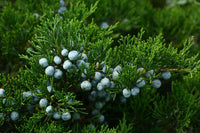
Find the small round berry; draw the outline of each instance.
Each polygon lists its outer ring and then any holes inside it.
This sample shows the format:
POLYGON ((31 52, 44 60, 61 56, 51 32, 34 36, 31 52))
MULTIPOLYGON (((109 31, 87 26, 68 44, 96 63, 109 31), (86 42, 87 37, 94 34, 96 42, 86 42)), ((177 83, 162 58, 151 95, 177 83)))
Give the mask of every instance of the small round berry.
POLYGON ((0 117, 4 117, 4 113, 0 113, 0 117))
POLYGON ((94 102, 96 99, 96 98, 91 96, 90 94, 88 97, 89 101, 90 101, 94 102))
POLYGON ((46 111, 48 113, 52 113, 53 111, 53 106, 49 105, 51 106, 47 106, 46 111))
POLYGON ((60 2, 60 7, 64 7, 65 3, 64 0, 60 0, 59 4, 60 2))
POLYGON ((70 103, 74 100, 71 98, 70 100, 68 96, 66 96, 66 100, 70 103))
POLYGON ((3 104, 10 105, 15 105, 15 99, 14 98, 10 101, 8 101, 5 97, 2 101, 3 104))
POLYGON ((95 102, 95 107, 98 109, 102 109, 104 105, 103 104, 102 102, 97 102, 96 104, 95 102))
POLYGON ((48 87, 47 85, 47 89, 50 94, 53 90, 55 90, 54 86, 53 89, 50 84, 48 87))
POLYGON ((70 72, 74 72, 78 69, 73 65, 72 64, 72 68, 67 69, 67 72, 72 73, 70 72))
POLYGON ((112 75, 113 80, 116 80, 119 74, 117 71, 114 71, 112 75))
MULTIPOLYGON (((82 45, 79 50, 81 52, 83 52, 84 48, 82 45)), ((80 31, 81 31, 81 30, 80 29, 80 31)))
POLYGON ((37 87, 36 89, 37 93, 40 93, 40 91, 37 87))
POLYGON ((97 85, 97 81, 96 80, 92 80, 92 86, 96 86, 97 85))
POLYGON ((120 96, 120 102, 122 103, 126 103, 127 99, 126 98, 122 96, 121 98, 120 96))
POLYGON ((115 86, 114 82, 112 80, 110 83, 110 87, 112 90, 115 86))
POLYGON ((39 101, 39 100, 38 96, 34 95, 33 96, 33 102, 34 104, 39 101))
POLYGON ((15 121, 19 119, 19 113, 15 111, 13 111, 10 116, 11 118, 11 120, 15 121))
POLYGON ((93 124, 91 124, 87 126, 91 129, 95 129, 95 125, 93 124))
POLYGON ((99 114, 99 110, 98 109, 95 109, 92 111, 92 115, 96 115, 99 114))
POLYGON ((87 72, 87 68, 86 70, 85 68, 83 73, 81 73, 81 77, 83 78, 87 78, 87 74, 86 76, 87 72))
POLYGON ((131 95, 130 89, 129 91, 126 87, 124 90, 123 88, 123 95, 125 98, 129 98, 131 95))
POLYGON ((97 92, 96 91, 92 91, 89 96, 88 99, 91 101, 95 101, 96 100, 97 92))
POLYGON ((141 73, 145 71, 145 69, 141 67, 142 68, 138 68, 136 72, 139 73, 141 73))
POLYGON ((52 112, 48 113, 47 112, 47 116, 53 116, 54 113, 52 112))
POLYGON ((143 87, 145 84, 145 80, 143 78, 139 78, 136 82, 136 86, 139 87, 143 87))
POLYGON ((26 92, 23 92, 23 99, 26 99, 28 97, 33 95, 34 94, 30 91, 26 92))
POLYGON ((88 77, 83 73, 81 73, 81 77, 85 79, 88 77))
POLYGON ((155 88, 160 88, 162 83, 161 82, 159 79, 156 79, 152 81, 152 87, 155 88))
POLYGON ((65 57, 66 56, 68 55, 68 50, 67 49, 63 49, 61 52, 61 55, 65 57))
POLYGON ((79 57, 79 53, 77 51, 73 50, 69 52, 68 57, 71 61, 77 60, 79 57))
POLYGON ((110 68, 110 73, 113 73, 114 71, 114 69, 112 68, 110 68))
POLYGON ((84 73, 87 74, 87 69, 84 69, 84 73))
POLYGON ((45 74, 49 76, 53 76, 54 72, 54 67, 52 66, 48 66, 45 70, 45 74))
POLYGON ((60 9, 58 11, 59 14, 61 14, 65 11, 67 11, 67 8, 65 7, 60 7, 60 9))
POLYGON ((3 117, 5 115, 2 113, 0 113, 0 117, 3 117))
POLYGON ((40 17, 41 16, 37 13, 34 13, 35 16, 38 20, 40 17))
POLYGON ((120 65, 119 65, 115 67, 114 70, 114 71, 121 72, 122 69, 120 65))
POLYGON ((100 26, 100 28, 105 28, 109 26, 107 22, 103 22, 100 26))
POLYGON ((95 72, 94 80, 99 81, 101 80, 102 76, 103 75, 99 72, 95 72))
POLYGON ((84 81, 81 83, 81 87, 82 89, 87 91, 91 90, 92 85, 91 84, 89 81, 84 81))
POLYGON ((39 64, 43 67, 47 67, 48 66, 48 62, 46 58, 42 58, 39 60, 39 64))
POLYGON ((106 65, 104 63, 106 62, 102 61, 99 65, 99 69, 104 69, 102 68, 106 65))
POLYGON ((71 61, 67 60, 66 60, 63 65, 63 69, 67 70, 68 69, 72 67, 72 65, 71 61))
POLYGON ((146 77, 148 78, 152 76, 155 76, 154 70, 151 70, 146 73, 146 77))
POLYGON ((101 81, 101 85, 102 83, 103 87, 108 88, 110 85, 110 80, 108 78, 103 78, 101 81))
POLYGON ((83 60, 88 60, 88 58, 86 54, 84 52, 83 54, 82 52, 81 57, 83 60))
POLYGON ((62 120, 66 121, 71 119, 71 116, 69 112, 65 112, 67 113, 62 113, 62 117, 61 115, 62 119, 62 120))
POLYGON ((98 62, 96 62, 96 68, 97 70, 100 66, 100 63, 98 62))
POLYGON ((100 91, 104 89, 103 85, 101 84, 103 83, 98 83, 97 86, 97 90, 100 91))
POLYGON ((108 102, 110 101, 111 97, 110 93, 107 93, 106 96, 105 101, 108 102))
POLYGON ((102 70, 104 72, 102 73, 106 73, 109 69, 108 65, 105 65, 102 70))
POLYGON ((99 122, 102 123, 103 123, 104 119, 105 119, 104 115, 100 115, 99 118, 99 122))
POLYGON ((140 91, 141 90, 137 87, 133 87, 131 90, 131 94, 134 96, 137 95, 140 91))
POLYGON ((83 60, 78 60, 76 63, 76 64, 79 69, 82 65, 85 66, 85 61, 83 60))
POLYGON ((73 119, 75 120, 79 120, 80 118, 80 114, 78 113, 73 113, 73 119))
POLYGON ((60 65, 62 61, 60 57, 59 56, 55 56, 54 59, 55 64, 59 65, 59 63, 60 65))
POLYGON ((126 18, 125 18, 121 21, 124 22, 128 22, 130 20, 126 18))
POLYGON ((55 69, 54 78, 59 79, 62 77, 63 73, 60 69, 55 69))
POLYGON ((98 91, 97 94, 98 97, 105 97, 106 96, 106 92, 104 91, 98 91))
POLYGON ((8 117, 6 117, 6 122, 10 122, 10 118, 8 117))
POLYGON ((47 106, 48 102, 47 99, 41 99, 39 102, 40 107, 42 107, 42 108, 47 106))
POLYGON ((26 109, 30 111, 34 109, 33 105, 28 105, 27 104, 26 109))
POLYGON ((1 88, 0 89, 0 97, 4 97, 5 93, 4 94, 5 90, 1 88))
POLYGON ((162 75, 163 79, 167 80, 170 79, 171 75, 171 74, 168 70, 167 72, 163 72, 162 75))
POLYGON ((56 112, 53 114, 53 118, 57 120, 59 120, 61 117, 61 115, 56 112))
POLYGON ((120 89, 125 88, 125 86, 121 84, 118 84, 119 88, 122 88, 120 89))
POLYGON ((89 64, 90 65, 88 62, 84 64, 85 68, 89 68, 89 64))
POLYGON ((4 104, 6 103, 6 99, 5 97, 2 101, 3 105, 4 104))
POLYGON ((93 97, 96 97, 97 96, 97 92, 95 91, 93 91, 89 94, 93 97))

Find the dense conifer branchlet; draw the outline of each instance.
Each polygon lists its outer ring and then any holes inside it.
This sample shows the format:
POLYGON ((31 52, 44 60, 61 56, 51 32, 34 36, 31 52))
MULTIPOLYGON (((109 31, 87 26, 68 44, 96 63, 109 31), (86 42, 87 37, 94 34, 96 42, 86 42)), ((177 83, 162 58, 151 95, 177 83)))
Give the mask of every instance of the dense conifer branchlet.
MULTIPOLYGON (((34 34, 30 34, 31 40, 26 44, 31 45, 31 49, 27 50, 28 55, 20 55, 20 57, 26 59, 27 63, 25 67, 22 67, 16 76, 0 74, 0 116, 0 125, 5 132, 44 132, 63 132, 70 130, 69 132, 76 132, 81 129, 86 132, 94 130, 94 132, 110 132, 115 132, 122 130, 121 132, 146 132, 141 127, 149 127, 148 131, 153 132, 160 132, 165 131, 167 127, 177 132, 181 132, 189 127, 193 128, 198 127, 198 106, 199 96, 193 93, 198 93, 199 81, 199 75, 195 74, 199 70, 200 63, 198 56, 190 57, 189 50, 192 46, 189 41, 185 43, 183 50, 179 50, 170 45, 165 45, 163 39, 160 35, 147 39, 143 36, 143 30, 136 36, 129 35, 119 38, 118 31, 112 32, 113 28, 119 29, 119 25, 112 26, 100 21, 96 23, 102 23, 101 28, 95 24, 96 19, 90 23, 90 17, 99 16, 94 11, 98 7, 96 4, 87 6, 83 2, 59 0, 56 5, 54 0, 45 3, 41 0, 41 9, 38 10, 41 16, 37 19, 38 25, 34 28, 34 34), (195 78, 181 77, 189 73, 195 78), (48 3, 54 3, 50 9, 48 3), (119 122, 122 117, 124 114, 124 120, 119 122), (179 83, 179 78, 185 82, 179 83), (103 125, 109 124, 109 128, 103 125), (5 129, 3 125, 10 127, 5 129), (177 80, 172 82, 173 78, 177 80), (110 127, 117 127, 112 129, 110 127)), ((137 27, 137 22, 133 23, 135 17, 131 17, 123 10, 126 15, 118 16, 117 18, 119 22, 126 25, 124 30, 133 28, 133 25, 137 27)), ((124 7, 124 3, 117 4, 117 1, 111 1, 110 7, 117 6, 113 9, 124 7)), ((2 16, 6 17, 15 16, 9 8, 6 8, 7 14, 2 13, 2 16)), ((121 12, 121 11, 108 8, 104 11, 109 14, 121 12)), ((24 36, 29 29, 17 24, 12 27, 28 30, 23 32, 24 36)), ((135 10, 137 14, 148 16, 141 7, 139 12, 135 10)), ((110 24, 114 23, 105 14, 104 19, 110 24)), ((34 5, 28 4, 30 8, 27 12, 36 11, 31 8, 34 5)), ((151 12, 153 7, 143 6, 151 12)), ((104 2, 108 5, 109 1, 103 0, 98 3, 104 2)), ((140 6, 140 0, 134 1, 140 6)), ((22 24, 29 23, 29 18, 22 24)), ((165 28, 155 29, 160 32, 165 28)), ((17 46, 22 44, 24 42, 17 42, 17 46)), ((2 40, 8 36, 3 35, 2 40)), ((90 4, 90 0, 84 2, 90 4)), ((2 23, 6 19, 2 17, 2 23)), ((12 33, 20 33, 14 30, 12 33)), ((131 8, 125 4, 126 8, 131 8)), ((4 29, 13 29, 7 27, 4 29)), ((17 50, 13 47, 13 51, 17 50)), ((23 1, 18 2, 23 4, 23 1)))

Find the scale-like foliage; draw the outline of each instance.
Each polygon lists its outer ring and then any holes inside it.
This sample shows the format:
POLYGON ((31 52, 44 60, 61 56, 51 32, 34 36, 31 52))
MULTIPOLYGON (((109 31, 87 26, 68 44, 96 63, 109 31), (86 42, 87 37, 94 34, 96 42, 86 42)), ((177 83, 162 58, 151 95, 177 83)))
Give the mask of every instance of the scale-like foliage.
POLYGON ((192 1, 184 4, 177 3, 173 6, 165 5, 165 2, 148 0, 136 0, 131 2, 127 0, 117 1, 73 1, 68 0, 64 1, 60 0, 60 10, 58 0, 54 0, 50 1, 46 0, 16 0, 14 3, 6 5, 1 14, 0 19, 1 44, 0 49, 5 56, 1 56, 1 61, 6 62, 5 55, 10 60, 7 65, 2 63, 0 67, 8 66, 10 62, 24 61, 24 63, 18 72, 5 75, 0 73, 0 127, 0 132, 81 132, 88 133, 93 132, 120 133, 133 132, 143 133, 146 132, 154 133, 167 132, 197 132, 200 130, 199 125, 199 110, 200 63, 198 50, 194 50, 193 43, 198 44, 197 40, 190 39, 186 40, 192 34, 198 36, 198 14, 193 10, 198 8, 192 1), (114 26, 104 27, 98 27, 104 20, 114 26), (123 36, 119 39, 119 35, 123 35, 129 33, 131 34, 123 36), (28 46, 32 47, 27 50, 28 46), (144 29, 140 30, 142 26, 144 29))

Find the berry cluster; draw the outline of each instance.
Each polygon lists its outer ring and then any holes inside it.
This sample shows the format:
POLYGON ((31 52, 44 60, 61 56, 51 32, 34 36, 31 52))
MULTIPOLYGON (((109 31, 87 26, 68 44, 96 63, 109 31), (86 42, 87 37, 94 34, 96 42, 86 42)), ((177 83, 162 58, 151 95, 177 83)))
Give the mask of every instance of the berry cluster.
MULTIPOLYGON (((62 15, 63 12, 68 10, 67 9, 65 6, 65 4, 64 0, 60 0, 59 5, 60 3, 60 9, 58 9, 58 14, 61 15, 62 15)), ((33 13, 38 20, 40 17, 41 16, 37 13, 33 13)))
POLYGON ((64 0, 60 0, 59 4, 60 2, 60 10, 59 8, 58 12, 61 16, 63 12, 68 10, 67 9, 65 6, 65 4, 64 0))
POLYGON ((40 17, 41 16, 37 13, 34 13, 35 16, 38 20, 40 17))
POLYGON ((109 27, 109 24, 106 22, 102 22, 100 26, 100 28, 105 28, 109 27))
MULTIPOLYGON (((157 77, 155 72, 153 71, 155 70, 150 70, 145 73, 145 69, 141 67, 142 68, 138 68, 136 72, 146 76, 147 77, 140 77, 136 82, 136 86, 130 89, 125 88, 124 90, 123 88, 123 96, 126 98, 130 97, 131 95, 135 96, 136 95, 140 92, 140 88, 144 87, 146 83, 146 81, 152 81, 150 82, 152 87, 155 88, 160 88, 162 84, 161 81, 162 80, 156 79, 153 78, 157 77)), ((161 75, 164 80, 166 80, 170 79, 171 75, 171 72, 167 71, 168 72, 163 72, 162 75, 161 75)))
MULTIPOLYGON (((19 113, 15 111, 11 112, 10 116, 11 120, 15 121, 19 119, 19 113)), ((5 95, 5 90, 1 88, 0 89, 0 97, 2 97, 2 99, 5 95)), ((6 98, 4 98, 2 103, 5 104, 9 104, 13 105, 16 103, 12 102, 12 103, 6 101, 6 98)), ((4 113, 0 113, 0 117, 4 117, 4 113)), ((9 119, 6 120, 9 121, 9 119)), ((14 100, 14 99, 13 98, 13 100, 14 100)))
MULTIPOLYGON (((69 51, 67 49, 63 49, 61 52, 62 58, 64 58, 64 60, 62 64, 62 60, 59 56, 55 55, 53 60, 55 65, 56 66, 49 65, 48 61, 46 58, 42 58, 39 60, 39 64, 43 67, 45 68, 45 74, 48 76, 52 77, 52 76, 56 79, 61 79, 64 72, 71 72, 73 73, 74 71, 78 72, 79 70, 81 79, 80 82, 80 87, 82 91, 84 91, 89 94, 88 99, 89 101, 94 102, 95 102, 94 110, 92 112, 93 115, 97 115, 101 124, 104 120, 104 115, 101 114, 100 111, 102 109, 106 102, 109 102, 112 96, 105 90, 109 89, 113 89, 115 86, 114 82, 113 82, 111 77, 105 75, 109 73, 109 74, 116 73, 113 76, 116 80, 118 75, 116 72, 121 71, 121 67, 119 66, 118 66, 114 69, 110 68, 102 63, 101 64, 97 63, 96 65, 97 67, 93 77, 88 78, 88 73, 90 65, 87 61, 88 59, 87 55, 83 52, 82 54, 75 50, 69 51), (56 68, 59 64, 64 69, 56 69, 56 68)), ((48 114, 53 112, 53 108, 50 104, 47 108, 48 102, 46 99, 41 99, 39 103, 41 107, 46 107, 46 111, 48 114)), ((80 118, 80 114, 78 113, 74 113, 72 117, 76 120, 80 118)), ((53 90, 51 86, 48 86, 47 88, 49 92, 53 92, 51 91, 53 90)), ((55 115, 58 116, 57 112, 53 114, 57 114, 55 115)), ((53 116, 55 119, 54 115, 53 116)))
MULTIPOLYGON (((107 102, 111 101, 113 97, 109 92, 109 90, 119 87, 122 91, 123 97, 121 98, 121 102, 127 102, 125 100, 131 96, 135 96, 139 93, 141 88, 145 87, 146 83, 150 82, 153 88, 161 88, 161 82, 158 78, 154 79, 156 77, 156 73, 152 70, 145 72, 145 68, 138 68, 136 73, 141 73, 141 77, 136 81, 132 88, 128 89, 118 82, 120 74, 122 73, 122 68, 119 64, 114 68, 109 67, 109 66, 104 64, 104 62, 101 63, 97 62, 95 67, 95 71, 93 71, 93 76, 87 74, 92 68, 88 62, 88 58, 86 54, 79 51, 74 50, 68 51, 70 50, 64 48, 61 52, 61 56, 55 55, 53 59, 53 63, 49 63, 46 58, 40 58, 39 63, 41 67, 45 68, 44 73, 49 77, 53 77, 58 80, 55 81, 58 82, 63 78, 65 80, 63 75, 67 73, 70 74, 77 72, 79 73, 80 81, 79 83, 81 92, 85 93, 89 96, 84 101, 90 101, 92 105, 94 105, 91 111, 92 115, 97 117, 99 122, 102 123, 105 121, 105 118, 101 111, 107 102)), ((52 105, 53 101, 48 101, 47 97, 38 98, 37 94, 33 94, 30 90, 26 92, 23 92, 23 100, 27 99, 27 98, 31 100, 31 104, 26 106, 26 110, 32 110, 35 104, 39 104, 40 108, 45 110, 47 115, 52 117, 56 120, 62 119, 64 121, 70 120, 72 116, 74 120, 80 120, 80 114, 76 112, 71 116, 70 110, 66 109, 62 109, 62 113, 58 112, 58 108, 56 108, 56 104, 52 105)), ((19 112, 13 111, 10 115, 11 120, 15 121, 19 119, 19 112)), ((54 85, 53 86, 47 81, 47 90, 50 94, 52 96, 55 90, 54 85)), ((163 72, 161 75, 164 80, 168 80, 171 76, 171 72, 163 72)), ((0 89, 0 97, 4 97, 5 89, 0 89)), ((66 98, 68 102, 72 102, 73 99, 69 99, 67 94, 66 98)), ((4 113, 0 113, 0 117, 4 117, 4 113)), ((40 90, 38 88, 36 93, 40 94, 40 90)), ((5 104, 5 98, 4 101, 5 104)))
MULTIPOLYGON (((83 66, 88 69, 89 65, 90 64, 85 61, 88 59, 86 54, 82 53, 81 55, 78 51, 73 50, 71 51, 66 50, 68 49, 63 49, 61 52, 62 58, 64 58, 66 60, 62 63, 61 57, 60 57, 56 55, 53 60, 55 65, 56 66, 49 65, 48 61, 46 58, 42 58, 39 60, 39 64, 43 67, 45 68, 45 73, 47 76, 52 77, 52 76, 56 79, 61 79, 63 76, 63 72, 75 72, 75 70, 80 69, 81 66, 83 66), (64 69, 60 70, 62 69, 56 69, 57 65, 58 67, 59 65, 64 69)), ((53 116, 53 118, 57 120, 61 118, 62 118, 62 120, 66 121, 72 118, 70 112, 65 112, 60 115, 59 113, 54 111, 55 110, 52 105, 49 105, 48 107, 48 100, 44 98, 42 99, 41 99, 39 103, 40 107, 45 108, 46 106, 46 112, 48 116, 54 115, 53 116)), ((47 88, 48 92, 52 93, 55 89, 55 88, 48 84, 47 83, 47 88)), ((80 118, 80 114, 78 113, 74 113, 73 115, 73 119, 77 120, 80 118)), ((85 80, 85 85, 83 84, 80 86, 84 86, 86 90, 90 88, 87 87, 87 83, 85 80)), ((68 99, 68 96, 66 96, 66 99, 68 99)), ((68 102, 70 102, 71 98, 68 102)))

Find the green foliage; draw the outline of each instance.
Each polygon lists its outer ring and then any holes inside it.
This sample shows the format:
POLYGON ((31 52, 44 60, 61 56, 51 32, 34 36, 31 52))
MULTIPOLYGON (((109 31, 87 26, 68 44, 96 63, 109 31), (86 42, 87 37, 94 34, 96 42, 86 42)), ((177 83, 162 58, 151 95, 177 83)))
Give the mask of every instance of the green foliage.
POLYGON ((174 132, 186 132, 186 130, 192 126, 199 118, 191 119, 194 117, 198 114, 199 106, 199 81, 200 81, 199 77, 199 73, 193 74, 194 78, 189 75, 185 77, 184 77, 183 81, 179 81, 173 82, 172 87, 172 92, 168 93, 167 97, 163 97, 160 101, 154 103, 155 107, 154 110, 153 117, 159 120, 159 125, 165 125, 167 124, 169 128, 170 129, 174 132))
POLYGON ((165 46, 164 41, 161 35, 158 36, 154 38, 150 38, 146 41, 142 40, 142 36, 143 32, 142 33, 138 35, 138 37, 132 36, 134 37, 128 36, 122 37, 120 41, 119 42, 119 47, 115 47, 112 51, 110 48, 108 56, 106 57, 108 61, 107 61, 109 65, 113 65, 113 63, 118 64, 125 64, 132 61, 132 65, 135 66, 140 65, 138 66, 143 67, 148 70, 151 70, 152 68, 157 71, 163 71, 160 69, 168 69, 170 72, 170 69, 177 68, 176 72, 177 71, 184 69, 188 72, 195 72, 199 70, 200 68, 200 63, 198 57, 198 55, 192 56, 194 57, 189 57, 189 51, 192 46, 191 40, 186 41, 183 49, 179 51, 170 44, 168 47, 165 46))
POLYGON ((8 67, 4 70, 8 71, 11 67, 16 67, 12 65, 18 62, 20 61, 18 60, 20 59, 16 58, 16 54, 23 53, 22 51, 24 51, 27 42, 30 38, 32 35, 33 26, 37 23, 37 21, 34 15, 28 12, 26 13, 28 14, 23 14, 23 13, 19 11, 15 11, 11 6, 12 5, 7 5, 9 6, 5 6, 2 13, 1 12, 1 16, 0 21, 1 19, 0 28, 1 37, 0 35, 1 44, 0 46, 1 60, 2 64, 0 65, 1 69, 6 66, 8 67), (15 60, 9 60, 13 58, 17 59, 15 60), (3 63, 8 62, 8 64, 6 65, 3 63), (31 22, 31 26, 30 24, 31 22))
MULTIPOLYGON (((121 1, 112 0, 106 1, 108 0, 99 0, 98 3, 97 7, 98 7, 94 14, 91 15, 88 20, 91 22, 92 20, 100 26, 103 23, 101 22, 106 22, 110 25, 114 25, 115 23, 119 22, 118 26, 117 27, 114 31, 115 35, 114 33, 113 38, 115 38, 119 37, 120 34, 126 34, 133 31, 134 29, 139 28, 138 21, 138 16, 136 16, 136 5, 134 1, 125 0, 121 1)), ((85 0, 86 5, 89 6, 92 4, 94 4, 95 1, 91 0, 85 0)))
POLYGON ((99 127, 95 127, 91 125, 89 125, 84 127, 82 131, 81 129, 81 133, 99 133, 97 132, 104 133, 128 133, 132 131, 132 129, 131 125, 127 125, 125 117, 124 117, 122 121, 120 119, 120 121, 119 125, 115 128, 108 128, 108 126, 102 125, 102 126, 98 128, 99 127))
POLYGON ((0 61, 3 62, 0 66, 0 67, 3 71, 7 73, 11 71, 13 72, 17 71, 23 62, 18 58, 18 54, 22 54, 26 52, 26 51, 30 46, 30 44, 28 44, 28 40, 32 37, 34 33, 33 30, 36 25, 39 24, 40 20, 41 19, 49 14, 49 12, 55 11, 58 9, 58 5, 59 5, 56 0, 52 1, 34 1, 34 2, 31 0, 29 1, 18 0, 14 3, 10 3, 6 2, 4 6, 1 14, 0 17, 1 22, 0 23, 0 34, 1 32, 0 38, 1 42, 0 49, 0 61), (39 13, 40 16, 43 16, 39 19, 37 19, 35 13, 39 13), (51 8, 51 10, 48 9, 51 8))
POLYGON ((197 1, 176 1, 140 0, 130 1, 128 0, 116 1, 101 0, 97 1, 87 0, 83 1, 77 0, 72 1, 68 0, 64 1, 64 5, 68 10, 62 13, 58 13, 59 7, 59 0, 17 0, 14 2, 6 2, 0 16, 0 72, 0 87, 5 90, 5 95, 0 94, 0 132, 56 132, 111 133, 123 133, 134 132, 141 133, 196 132, 200 131, 199 117, 200 110, 199 101, 200 71, 199 48, 199 9, 197 1), (73 60, 70 61, 75 65, 69 69, 65 70, 62 65, 69 57, 61 55, 61 51, 65 48, 69 51, 75 50, 79 52, 78 60, 82 59, 81 54, 86 54, 88 58, 85 62, 89 64, 77 65, 79 61, 73 60), (53 111, 61 115, 68 112, 71 117, 69 121, 57 120, 52 116, 54 115, 47 112, 45 107, 41 107, 39 100, 44 98, 47 99, 49 105, 53 106, 53 111), (60 79, 56 78, 54 71, 53 76, 49 76, 39 62, 40 58, 46 58, 48 62, 48 66, 52 66, 56 69, 60 69, 63 73, 60 79), (101 72, 103 78, 109 79, 109 86, 99 90, 97 86, 103 81, 95 81, 95 72, 101 72), (87 81, 92 84, 91 90, 85 91, 81 85, 82 81, 87 81), (10 119, 13 111, 19 112, 19 119, 15 121, 10 119), (161 86, 156 89, 153 84, 155 79, 159 79, 161 86), (61 57, 62 64, 55 63, 54 59, 55 55, 61 57), (163 72, 170 72, 171 78, 167 80, 163 77, 163 72), (98 28, 103 22, 107 22, 110 26, 106 28, 98 28), (124 89, 131 90, 132 94, 129 97, 124 94, 124 89), (138 95, 132 92, 132 88, 137 86, 139 90, 138 95), (148 77, 146 74, 151 70, 155 72, 148 77), (120 66, 122 70, 115 70, 116 66, 120 66), (144 70, 138 72, 138 68, 144 68, 144 70), (35 13, 37 13, 41 16, 38 19, 35 13), (114 72, 117 72, 117 77, 114 78, 114 72), (139 87, 141 82, 145 82, 145 84, 139 87), (115 85, 111 88, 111 81, 115 85), (47 87, 52 87, 50 92, 47 87), (141 77, 143 81, 138 81, 141 77), (26 96, 27 91, 30 95, 26 96), (94 94, 95 99, 92 99, 94 94))

